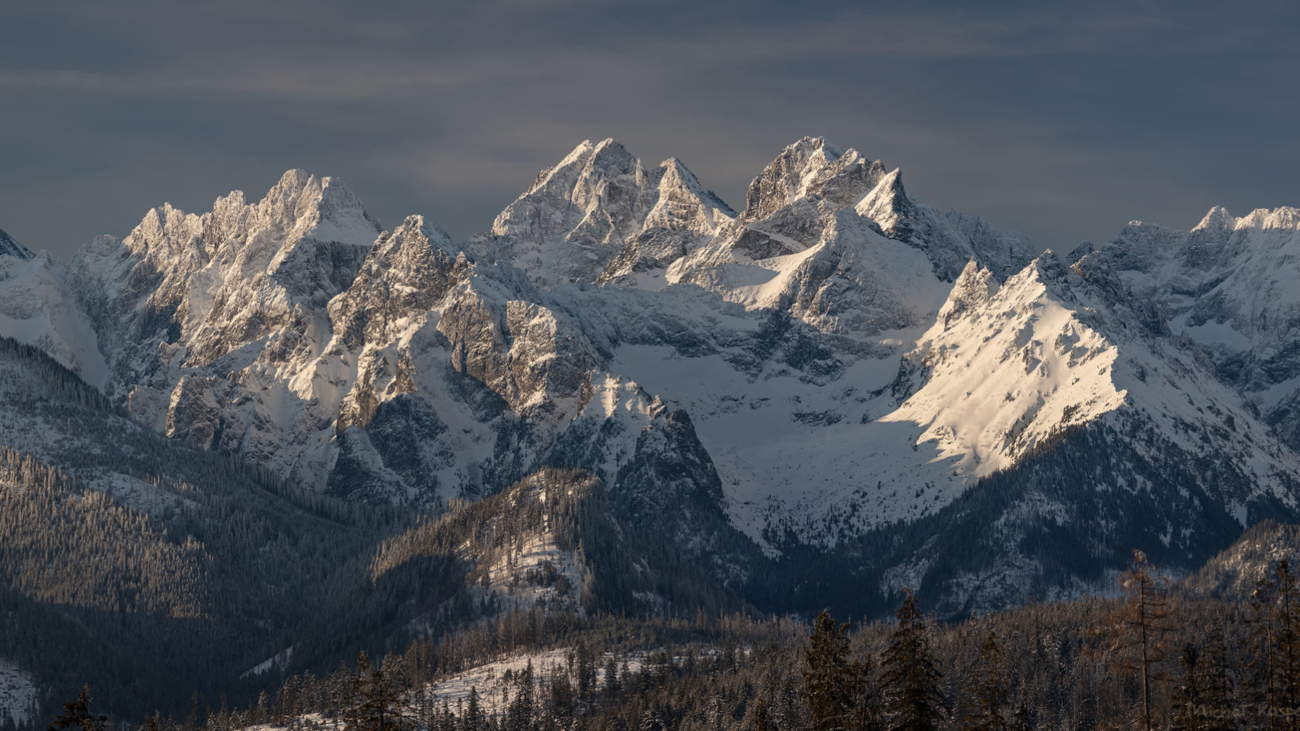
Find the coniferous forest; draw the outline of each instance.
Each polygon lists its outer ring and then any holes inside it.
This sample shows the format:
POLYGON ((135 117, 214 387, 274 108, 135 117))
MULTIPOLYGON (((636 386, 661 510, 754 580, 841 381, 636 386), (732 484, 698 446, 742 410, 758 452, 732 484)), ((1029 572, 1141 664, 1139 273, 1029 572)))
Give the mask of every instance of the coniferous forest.
MULTIPOLYGON (((193 694, 184 712, 152 713, 141 718, 97 717, 82 696, 66 705, 53 727, 90 723, 178 731, 228 731, 255 726, 311 731, 324 728, 369 731, 550 731, 561 729, 925 730, 1122 729, 1224 730, 1291 729, 1300 721, 1300 589, 1288 558, 1275 561, 1239 595, 1204 590, 1225 577, 1212 566, 1178 583, 1158 574, 1138 551, 1129 569, 1117 577, 1114 597, 1042 603, 956 622, 938 621, 908 593, 893 619, 844 623, 824 612, 810 621, 740 612, 681 619, 519 608, 436 637, 418 639, 401 648, 363 650, 332 669, 291 674, 242 705, 222 695, 193 694), (505 658, 505 670, 465 690, 470 669, 505 658)), ((1248 532, 1241 544, 1249 545, 1297 535, 1294 528, 1265 523, 1248 532)))

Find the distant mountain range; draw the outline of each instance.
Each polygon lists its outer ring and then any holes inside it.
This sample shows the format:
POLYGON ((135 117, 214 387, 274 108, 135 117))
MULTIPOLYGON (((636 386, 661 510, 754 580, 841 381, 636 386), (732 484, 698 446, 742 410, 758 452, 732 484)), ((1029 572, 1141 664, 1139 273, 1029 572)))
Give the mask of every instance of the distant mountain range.
MULTIPOLYGON (((747 603, 762 610, 880 615, 908 588, 946 617, 1104 588, 1135 546, 1169 569, 1193 571, 1260 520, 1300 517, 1300 210, 1257 211, 1239 220, 1216 208, 1191 232, 1133 222, 1108 245, 1054 254, 972 216, 937 211, 907 194, 900 171, 816 137, 791 144, 751 182, 741 212, 726 205, 675 158, 649 168, 615 141, 585 142, 539 178, 483 232, 459 243, 418 215, 387 231, 339 181, 291 170, 257 203, 235 191, 198 216, 162 205, 123 238, 99 236, 67 263, 32 254, 0 231, 0 334, 49 354, 49 364, 24 349, 0 396, 30 414, 0 428, 4 443, 175 536, 201 537, 165 506, 186 501, 176 466, 201 453, 242 465, 255 488, 229 488, 220 521, 240 520, 251 494, 276 494, 285 507, 256 506, 261 520, 301 522, 294 512, 355 504, 347 569, 394 555, 448 557, 454 521, 493 526, 562 483, 581 519, 559 533, 525 520, 549 567, 496 548, 462 549, 467 573, 446 573, 436 602, 406 604, 376 636, 433 627, 450 616, 437 602, 471 601, 457 617, 523 603, 671 614, 747 603), (40 405, 41 376, 56 362, 87 384, 74 419, 40 405), (113 434, 167 456, 127 469, 113 434)), ((300 607, 287 605, 262 654, 292 643, 300 607)), ((249 565, 230 547, 227 567, 249 565)))

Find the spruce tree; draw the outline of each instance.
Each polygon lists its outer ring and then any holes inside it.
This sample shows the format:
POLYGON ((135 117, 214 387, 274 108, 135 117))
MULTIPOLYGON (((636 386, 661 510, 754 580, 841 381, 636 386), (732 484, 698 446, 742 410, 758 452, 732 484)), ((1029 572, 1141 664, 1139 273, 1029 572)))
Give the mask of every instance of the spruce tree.
POLYGON ((485 724, 478 693, 477 686, 472 686, 469 694, 465 711, 461 718, 461 723, 462 731, 483 731, 485 724))
POLYGON ((834 731, 848 728, 853 706, 853 691, 857 688, 854 669, 849 659, 849 643, 846 633, 847 625, 842 626, 823 610, 816 619, 805 655, 805 667, 803 671, 803 695, 808 707, 814 731, 834 731))
POLYGON ((769 713, 765 700, 760 696, 756 701, 753 716, 752 731, 771 731, 769 713))
POLYGON ((534 725, 535 709, 534 684, 534 670, 530 659, 525 670, 518 675, 518 688, 514 699, 507 709, 506 727, 508 731, 532 731, 534 725))
POLYGON ((971 694, 973 703, 967 714, 963 726, 967 731, 1007 731, 1008 725, 1006 709, 1007 695, 1009 686, 1005 673, 1005 657, 993 631, 990 631, 981 647, 979 659, 979 665, 974 674, 974 681, 971 694))
POLYGON ((874 670, 872 658, 868 653, 861 661, 855 661, 850 681, 852 707, 849 727, 851 731, 884 731, 883 712, 873 676, 874 670))
POLYGON ((364 651, 358 655, 356 672, 352 682, 350 696, 345 713, 345 731, 401 731, 400 695, 389 675, 396 675, 392 667, 386 668, 372 665, 364 651))
POLYGON ((48 727, 48 731, 74 731, 78 729, 82 731, 104 731, 108 717, 94 715, 89 711, 92 700, 89 694, 88 685, 84 685, 75 700, 63 705, 63 715, 53 717, 52 722, 48 727))
POLYGON ((946 716, 946 702, 940 687, 941 676, 931 649, 925 619, 913 595, 905 589, 905 599, 897 614, 897 623, 882 662, 882 684, 890 731, 935 731, 946 716))

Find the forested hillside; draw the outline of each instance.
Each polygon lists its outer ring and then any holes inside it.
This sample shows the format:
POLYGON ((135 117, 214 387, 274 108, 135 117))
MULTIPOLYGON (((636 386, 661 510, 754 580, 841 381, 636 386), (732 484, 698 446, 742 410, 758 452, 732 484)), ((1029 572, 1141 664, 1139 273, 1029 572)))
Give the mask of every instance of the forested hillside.
POLYGON ((459 500, 441 514, 348 502, 293 488, 229 455, 196 449, 139 426, 69 371, 35 348, 0 338, 0 397, 8 417, 0 426, 6 445, 0 454, 0 616, 7 618, 0 639, 0 660, 13 664, 37 687, 35 718, 44 718, 84 682, 93 685, 107 712, 134 718, 153 708, 180 713, 193 692, 244 702, 278 681, 279 673, 309 669, 321 672, 359 651, 404 646, 414 638, 451 632, 478 619, 537 605, 563 610, 673 615, 737 610, 742 604, 664 538, 615 519, 601 481, 586 473, 549 468, 479 502, 459 500))
MULTIPOLYGON (((1171 582, 1137 552, 1128 571, 1117 576, 1113 596, 1032 605, 953 623, 938 621, 909 595, 892 619, 841 624, 825 613, 813 621, 739 613, 676 619, 520 609, 464 630, 413 642, 402 652, 361 656, 329 673, 288 675, 278 690, 243 708, 214 706, 201 714, 204 731, 230 731, 251 726, 439 731, 551 731, 559 729, 808 730, 922 728, 949 729, 1273 729, 1300 712, 1300 587, 1288 559, 1300 552, 1294 527, 1263 523, 1205 570, 1221 574, 1225 560, 1258 577, 1246 591, 1206 591, 1206 574, 1189 581, 1171 582), (1233 557, 1279 540, 1290 540, 1271 561, 1239 563, 1233 557)), ((193 728, 198 719, 155 718, 162 729, 193 728)))

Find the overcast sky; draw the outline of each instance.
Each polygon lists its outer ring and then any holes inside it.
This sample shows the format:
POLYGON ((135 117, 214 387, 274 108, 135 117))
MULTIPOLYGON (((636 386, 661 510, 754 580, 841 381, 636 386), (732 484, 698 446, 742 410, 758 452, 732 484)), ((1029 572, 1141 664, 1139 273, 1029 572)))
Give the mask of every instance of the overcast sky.
POLYGON ((488 227, 497 212, 581 140, 615 137, 649 165, 676 155, 726 201, 740 208, 747 184, 783 146, 805 135, 820 135, 901 168, 910 193, 935 206, 982 215, 999 227, 1023 231, 1041 247, 1067 250, 1082 240, 1106 241, 1132 218, 1188 229, 1216 203, 1240 215, 1253 208, 1300 204, 1300 2, 910 2, 666 2, 554 0, 372 2, 231 0, 215 3, 0 0, 0 226, 29 247, 67 256, 96 233, 126 234, 150 207, 166 202, 199 213, 233 188, 258 198, 293 166, 343 179, 388 227, 421 212, 459 238, 488 227))

